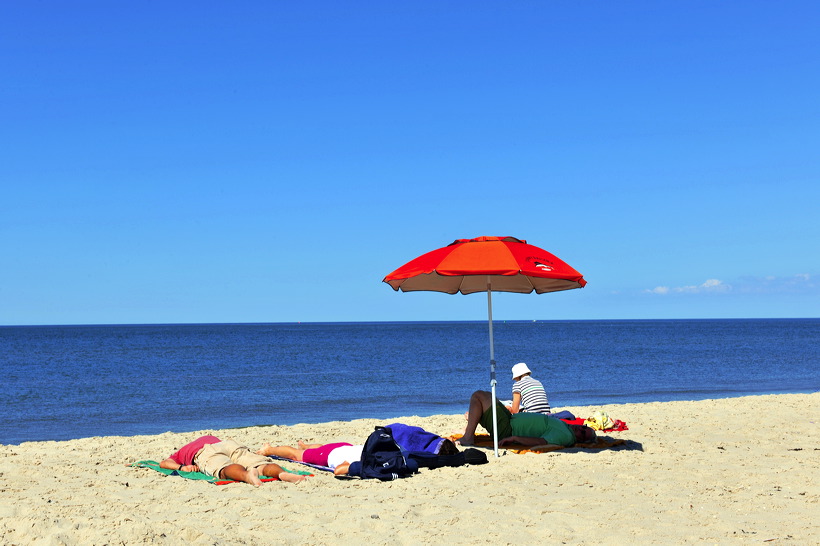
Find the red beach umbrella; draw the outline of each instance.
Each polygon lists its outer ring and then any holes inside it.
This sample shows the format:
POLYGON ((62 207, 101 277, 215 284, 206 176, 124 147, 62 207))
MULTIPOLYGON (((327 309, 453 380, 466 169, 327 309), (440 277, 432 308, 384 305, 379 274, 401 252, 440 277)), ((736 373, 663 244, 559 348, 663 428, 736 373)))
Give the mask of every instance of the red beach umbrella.
MULTIPOLYGON (((490 347, 491 386, 493 406, 493 419, 497 422, 495 411, 496 388, 495 367, 492 322, 492 291, 523 293, 543 293, 581 288, 587 284, 581 274, 556 256, 523 240, 512 237, 485 237, 470 239, 459 239, 448 245, 417 257, 386 276, 383 280, 397 291, 436 291, 450 294, 487 292, 490 347)), ((494 429, 494 451, 498 455, 497 425, 494 429)))

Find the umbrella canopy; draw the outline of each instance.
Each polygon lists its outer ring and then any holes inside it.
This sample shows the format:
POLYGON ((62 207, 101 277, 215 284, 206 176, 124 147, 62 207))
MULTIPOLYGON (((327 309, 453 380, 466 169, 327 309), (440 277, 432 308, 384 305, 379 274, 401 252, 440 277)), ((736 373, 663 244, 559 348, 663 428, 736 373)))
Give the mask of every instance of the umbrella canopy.
POLYGON ((416 258, 386 276, 383 280, 395 289, 406 292, 415 291, 432 291, 468 294, 487 291, 489 283, 493 291, 528 293, 534 291, 538 294, 584 287, 586 283, 581 274, 551 253, 513 237, 479 237, 472 239, 459 239, 447 246, 434 250, 416 258))
MULTIPOLYGON (((397 291, 436 291, 450 294, 488 292, 488 316, 490 343, 490 361, 493 420, 497 424, 495 402, 496 388, 494 350, 492 324, 492 291, 523 293, 543 293, 581 288, 587 284, 580 273, 552 254, 523 240, 512 237, 484 237, 470 239, 459 239, 448 245, 417 257, 386 276, 383 280, 397 291)), ((494 454, 498 456, 497 426, 493 426, 494 454)))

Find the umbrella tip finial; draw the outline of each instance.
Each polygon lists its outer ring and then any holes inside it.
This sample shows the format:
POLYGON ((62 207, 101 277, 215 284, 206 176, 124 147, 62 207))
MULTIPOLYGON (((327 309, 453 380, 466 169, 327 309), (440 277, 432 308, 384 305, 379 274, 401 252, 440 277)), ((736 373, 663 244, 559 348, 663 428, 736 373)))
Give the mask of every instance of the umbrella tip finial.
POLYGON ((451 244, 458 244, 474 242, 493 242, 497 241, 504 242, 511 242, 522 243, 526 244, 526 240, 525 240, 510 236, 505 236, 501 237, 497 236, 481 236, 470 239, 458 239, 451 244))

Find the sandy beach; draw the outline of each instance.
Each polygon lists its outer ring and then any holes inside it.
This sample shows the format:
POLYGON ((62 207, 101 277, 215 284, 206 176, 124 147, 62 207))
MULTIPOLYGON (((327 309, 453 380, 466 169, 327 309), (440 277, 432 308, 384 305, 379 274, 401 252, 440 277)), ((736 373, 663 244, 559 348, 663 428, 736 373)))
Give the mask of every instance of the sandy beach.
MULTIPOLYGON (((571 449, 541 454, 505 454, 485 465, 428 470, 399 481, 339 480, 324 471, 297 485, 271 481, 257 488, 241 483, 219 486, 127 466, 141 459, 161 460, 177 448, 205 433, 234 439, 255 449, 265 442, 293 444, 298 440, 363 442, 375 425, 388 423, 372 420, 198 431, 134 437, 97 437, 61 442, 36 442, 0 446, 0 539, 3 544, 324 544, 523 543, 532 542, 585 544, 668 543, 727 543, 820 544, 820 490, 817 477, 820 466, 820 393, 759 396, 713 400, 561 408, 583 417, 600 408, 628 424, 629 430, 607 435, 629 441, 618 449, 596 451, 571 449)), ((462 432, 462 415, 395 418, 442 435, 462 432)))

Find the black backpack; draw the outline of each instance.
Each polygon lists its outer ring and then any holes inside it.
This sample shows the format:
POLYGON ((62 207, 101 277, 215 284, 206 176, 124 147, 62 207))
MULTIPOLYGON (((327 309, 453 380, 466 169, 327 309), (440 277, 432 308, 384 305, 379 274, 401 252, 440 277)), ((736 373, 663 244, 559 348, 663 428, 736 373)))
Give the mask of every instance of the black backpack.
POLYGON ((362 450, 361 460, 350 465, 348 474, 365 478, 374 478, 384 481, 388 481, 409 476, 418 471, 418 464, 414 461, 405 457, 393 438, 391 428, 377 426, 367 439, 362 450))

